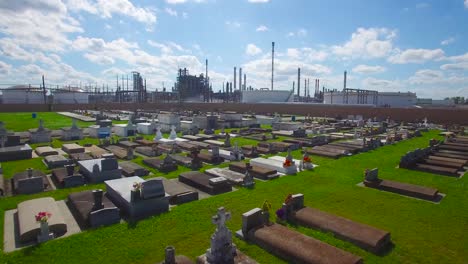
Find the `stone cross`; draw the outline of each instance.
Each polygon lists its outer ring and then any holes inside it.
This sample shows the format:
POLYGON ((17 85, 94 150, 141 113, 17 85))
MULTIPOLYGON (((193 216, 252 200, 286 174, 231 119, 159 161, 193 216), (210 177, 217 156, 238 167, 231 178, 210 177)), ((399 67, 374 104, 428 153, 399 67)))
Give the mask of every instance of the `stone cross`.
POLYGON ((162 139, 163 138, 162 134, 160 130, 160 127, 157 127, 156 130, 156 137, 155 135, 154 141, 158 141, 162 139))
POLYGON ((43 124, 43 120, 41 119, 39 119, 39 126, 38 130, 43 130, 44 129, 43 124))
POLYGON ((224 143, 225 147, 230 147, 231 145, 230 139, 230 135, 228 132, 226 135, 225 141, 224 143))
POLYGON ((172 125, 170 134, 169 139, 174 140, 177 138, 177 134, 175 130, 175 126, 173 126, 172 125))
POLYGON ((224 207, 219 207, 218 210, 217 215, 213 216, 212 219, 212 223, 217 225, 217 231, 220 230, 226 229, 226 225, 225 222, 231 218, 231 216, 230 212, 225 212, 225 211, 224 207))

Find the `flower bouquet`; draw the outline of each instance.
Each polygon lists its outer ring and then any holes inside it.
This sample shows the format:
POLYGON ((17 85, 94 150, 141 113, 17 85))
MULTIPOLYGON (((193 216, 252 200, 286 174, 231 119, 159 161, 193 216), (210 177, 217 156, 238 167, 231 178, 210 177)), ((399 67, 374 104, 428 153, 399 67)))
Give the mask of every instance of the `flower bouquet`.
POLYGON ((52 215, 51 213, 47 212, 40 212, 35 215, 35 218, 38 223, 39 222, 48 222, 48 220, 52 215))
POLYGON ((286 168, 292 166, 292 164, 291 160, 287 159, 283 162, 283 167, 286 168))

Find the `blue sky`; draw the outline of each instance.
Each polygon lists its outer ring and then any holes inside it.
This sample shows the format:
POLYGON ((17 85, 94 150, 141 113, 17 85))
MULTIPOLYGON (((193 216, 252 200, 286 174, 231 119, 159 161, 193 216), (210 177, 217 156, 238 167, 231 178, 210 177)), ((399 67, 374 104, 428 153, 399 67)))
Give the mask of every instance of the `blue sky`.
POLYGON ((117 74, 127 75, 132 71, 138 71, 146 78, 149 90, 161 89, 163 82, 168 89, 174 84, 178 67, 187 67, 191 73, 203 74, 205 58, 209 60, 209 73, 214 91, 220 90, 223 82, 232 81, 233 66, 242 67, 247 76, 247 84, 257 88, 269 87, 271 72, 271 42, 275 40, 275 89, 290 89, 297 78, 297 68, 301 67, 302 78, 320 79, 321 86, 332 89, 343 89, 343 70, 348 70, 348 87, 387 91, 416 92, 419 97, 442 98, 448 96, 468 96, 468 0, 407 1, 293 0, 164 0, 155 1, 117 0, 20 0, 16 1, 0 1, 0 88, 11 84, 38 83, 43 73, 48 84, 61 85, 107 85, 114 90, 117 74))

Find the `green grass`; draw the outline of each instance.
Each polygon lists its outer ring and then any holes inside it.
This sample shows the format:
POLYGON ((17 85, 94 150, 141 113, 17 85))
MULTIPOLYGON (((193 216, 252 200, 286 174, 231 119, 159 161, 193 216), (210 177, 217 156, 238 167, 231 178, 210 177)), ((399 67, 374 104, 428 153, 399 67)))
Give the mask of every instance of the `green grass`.
MULTIPOLYGON (((193 259, 197 256, 203 254, 210 245, 210 237, 215 228, 210 219, 218 207, 223 206, 232 213, 232 220, 227 223, 232 232, 241 228, 241 214, 255 207, 260 207, 264 200, 268 199, 272 204, 274 209, 278 209, 287 193, 304 193, 306 205, 390 231, 395 248, 384 256, 377 256, 336 238, 330 234, 295 226, 288 226, 291 228, 362 257, 368 263, 468 263, 468 225, 467 176, 460 179, 432 174, 396 168, 400 158, 406 151, 421 147, 427 146, 429 139, 438 135, 435 130, 417 138, 383 147, 376 150, 336 160, 312 156, 313 161, 320 165, 315 171, 303 172, 293 176, 288 176, 268 182, 258 182, 254 190, 243 189, 175 207, 170 212, 141 221, 134 225, 125 223, 83 232, 66 238, 53 240, 38 246, 7 254, 0 253, 0 262, 7 263, 155 263, 164 259, 164 248, 168 245, 175 245, 177 253, 187 255, 193 259), (362 181, 364 168, 378 167, 381 178, 423 185, 437 188, 447 196, 438 204, 362 187, 355 185, 362 181)), ((56 199, 64 199, 68 193, 86 189, 103 188, 102 184, 59 190, 53 192, 4 198, 0 200, 0 223, 3 227, 3 211, 15 208, 19 202, 38 197, 50 196, 56 199)), ((234 238, 238 248, 261 263, 285 263, 255 245, 234 238)), ((173 177, 173 174, 164 175, 154 170, 157 176, 173 177)), ((293 156, 300 157, 299 151, 294 151, 293 156)), ((140 158, 135 158, 136 163, 140 163, 140 158)))
MULTIPOLYGON (((18 131, 27 131, 28 129, 37 128, 39 124, 39 119, 42 119, 44 122, 44 127, 50 129, 59 129, 63 127, 70 127, 72 124, 72 118, 68 117, 52 112, 37 112, 37 117, 33 120, 31 112, 22 112, 20 113, 0 113, 0 121, 4 122, 7 129, 17 132, 18 131)), ((85 122, 77 120, 77 125, 80 127, 86 127, 93 124, 93 122, 85 122)))

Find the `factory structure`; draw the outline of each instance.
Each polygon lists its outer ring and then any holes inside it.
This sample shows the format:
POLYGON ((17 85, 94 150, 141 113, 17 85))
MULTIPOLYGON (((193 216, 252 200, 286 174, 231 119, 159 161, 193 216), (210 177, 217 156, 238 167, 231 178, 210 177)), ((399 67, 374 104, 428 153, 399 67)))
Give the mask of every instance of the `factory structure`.
POLYGON ((242 71, 241 67, 233 69, 233 81, 224 82, 218 92, 214 92, 212 84, 208 75, 208 60, 205 61, 205 74, 191 75, 188 68, 179 68, 177 73, 176 80, 172 89, 168 90, 163 86, 162 92, 155 89, 148 91, 145 79, 137 72, 131 72, 131 76, 117 76, 115 88, 110 90, 108 86, 96 87, 87 86, 83 88, 74 86, 61 87, 54 85, 45 86, 44 75, 42 79, 42 84, 34 86, 30 85, 15 85, 1 89, 0 102, 4 104, 72 104, 120 103, 195 102, 256 103, 319 103, 333 105, 362 105, 376 107, 413 107, 418 105, 423 106, 454 106, 453 100, 437 100, 418 98, 414 92, 381 92, 374 90, 347 87, 347 71, 344 72, 343 90, 320 88, 320 79, 315 79, 314 90, 310 89, 310 78, 301 76, 301 68, 297 68, 297 81, 292 81, 292 87, 275 88, 274 72, 275 66, 275 42, 272 42, 271 57, 271 83, 269 88, 261 88, 257 89, 247 84, 247 73, 242 71))

